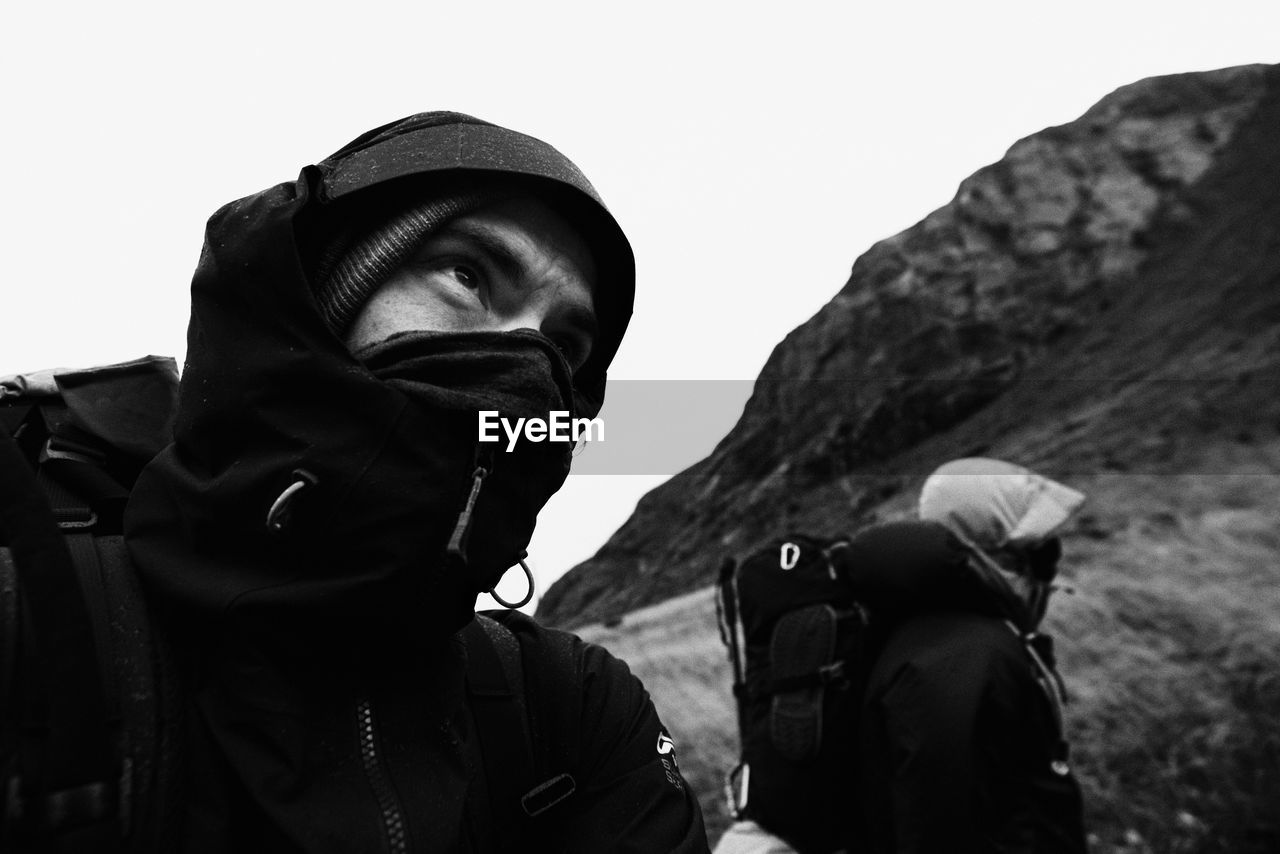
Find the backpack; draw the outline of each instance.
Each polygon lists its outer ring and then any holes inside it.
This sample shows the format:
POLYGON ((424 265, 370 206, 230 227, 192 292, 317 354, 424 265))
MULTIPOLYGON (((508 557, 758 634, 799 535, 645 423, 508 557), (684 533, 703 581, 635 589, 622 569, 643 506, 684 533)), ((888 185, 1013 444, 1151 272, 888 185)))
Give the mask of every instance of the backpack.
MULTIPOLYGON (((183 728, 181 672, 170 644, 138 582, 120 531, 128 493, 145 463, 167 443, 177 396, 178 371, 172 359, 151 356, 130 362, 79 371, 52 371, 0 380, 0 851, 143 852, 174 850, 180 832, 183 728)), ((564 769, 573 752, 571 725, 558 711, 569 691, 578 690, 571 635, 536 631, 530 619, 515 613, 479 616, 461 633, 467 653, 467 686, 489 798, 487 808, 510 842, 538 825, 533 823, 573 795, 577 784, 564 769)))
POLYGON ((81 371, 53 371, 0 381, 0 650, 0 847, 7 851, 148 851, 168 848, 166 820, 179 796, 179 687, 173 663, 132 570, 121 535, 123 510, 131 486, 147 460, 164 446, 176 399, 177 369, 172 359, 148 357, 132 362, 81 371))
POLYGON ((828 852, 846 848, 854 837, 857 812, 855 800, 857 721, 868 664, 868 618, 831 556, 847 542, 794 535, 769 543, 740 562, 726 558, 719 574, 716 600, 720 631, 732 664, 741 748, 740 762, 726 778, 726 796, 734 818, 752 820, 801 851, 828 852))

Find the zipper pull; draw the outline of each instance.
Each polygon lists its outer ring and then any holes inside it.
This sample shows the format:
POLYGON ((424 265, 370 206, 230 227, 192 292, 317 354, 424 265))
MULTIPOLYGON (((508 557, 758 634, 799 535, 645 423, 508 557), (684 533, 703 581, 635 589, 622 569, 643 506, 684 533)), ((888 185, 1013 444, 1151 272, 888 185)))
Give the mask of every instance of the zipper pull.
POLYGON ((486 477, 490 473, 492 450, 486 446, 477 448, 476 465, 472 475, 472 484, 466 501, 458 516, 447 546, 446 554, 450 557, 456 559, 465 566, 467 562, 466 548, 475 505, 486 477))

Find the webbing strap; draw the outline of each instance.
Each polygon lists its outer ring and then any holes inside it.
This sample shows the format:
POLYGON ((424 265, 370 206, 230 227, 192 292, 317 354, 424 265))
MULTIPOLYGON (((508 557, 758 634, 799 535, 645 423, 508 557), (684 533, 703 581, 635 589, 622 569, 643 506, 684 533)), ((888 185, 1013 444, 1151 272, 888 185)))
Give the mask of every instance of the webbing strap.
MULTIPOLYGON (((575 765, 578 734, 569 727, 573 699, 581 693, 572 636, 550 631, 520 631, 486 615, 478 615, 461 633, 467 652, 467 676, 468 692, 490 796, 490 810, 499 836, 507 835, 508 847, 531 848, 529 840, 544 815, 576 793, 576 782, 569 772, 575 765)), ((522 615, 511 611, 500 618, 518 622, 522 615)))
POLYGON ((571 797, 576 790, 576 782, 569 772, 579 766, 580 734, 576 728, 583 689, 576 651, 577 638, 562 631, 523 632, 526 640, 519 643, 534 765, 540 784, 522 797, 522 808, 529 817, 539 816, 571 797))
POLYGON ((735 691, 743 682, 743 667, 739 642, 737 589, 735 571, 738 563, 731 557, 726 557, 722 562, 719 573, 716 602, 719 625, 722 640, 728 648, 733 671, 735 691))
MULTIPOLYGON (((0 549, 0 704, 14 697, 17 674, 19 637, 19 587, 17 571, 8 549, 0 549)), ((0 739, 0 751, 7 746, 0 739)), ((0 710, 0 720, 4 711, 0 710)))
POLYGON ((848 681, 843 659, 831 663, 802 674, 795 674, 771 680, 749 694, 754 697, 765 697, 775 694, 842 683, 848 681))
POLYGON ((111 722, 118 722, 120 713, 118 691, 119 682, 110 630, 110 616, 102 567, 93 535, 86 533, 70 533, 65 539, 72 562, 76 569, 88 612, 97 652, 100 682, 103 687, 106 719, 111 722))
POLYGON ((28 812, 49 818, 51 813, 61 813, 68 822, 98 821, 101 807, 113 801, 103 793, 87 801, 78 795, 98 784, 114 787, 118 776, 92 624, 77 573, 64 540, 30 467, 11 436, 0 436, 0 526, 8 536, 23 596, 30 615, 30 626, 41 670, 50 677, 42 680, 47 703, 48 735, 41 762, 24 770, 23 788, 38 801, 27 805, 28 812), (75 805, 90 805, 89 814, 75 815, 75 805))
POLYGON ((1055 669, 1048 665, 1037 649, 1035 633, 1022 633, 1010 620, 1004 622, 1019 639, 1032 662, 1036 680, 1045 694, 1050 706, 1058 735, 1061 739, 1064 732, 1064 717, 1062 708, 1065 698, 1065 686, 1055 669))
POLYGON ((503 829, 519 826, 526 819, 520 806, 522 795, 535 785, 534 761, 530 745, 521 684, 519 643, 512 632, 492 619, 479 615, 461 631, 467 652, 467 686, 482 756, 492 815, 497 827, 503 829))
MULTIPOLYGON (((110 529, 118 530, 129 492, 99 466, 93 463, 65 457, 45 459, 40 466, 42 484, 54 483, 65 484, 80 498, 74 501, 73 506, 91 508, 92 522, 103 520, 110 529)), ((55 502, 55 512, 60 509, 55 502)))

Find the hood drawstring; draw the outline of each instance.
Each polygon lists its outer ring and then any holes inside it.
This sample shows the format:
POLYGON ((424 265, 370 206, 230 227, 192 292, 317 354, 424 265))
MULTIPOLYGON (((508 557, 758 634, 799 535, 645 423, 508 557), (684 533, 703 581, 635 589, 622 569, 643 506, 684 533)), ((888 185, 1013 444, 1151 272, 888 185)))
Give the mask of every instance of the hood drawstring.
MULTIPOLYGON (((492 451, 487 447, 477 448, 476 464, 472 474, 472 484, 463 507, 459 513, 447 545, 446 555, 461 568, 468 564, 466 552, 475 506, 486 478, 492 471, 492 451)), ((272 504, 266 516, 265 525, 272 533, 283 532, 292 518, 295 497, 305 489, 318 485, 318 478, 304 469, 295 469, 289 474, 293 482, 282 491, 272 504)), ((496 585, 486 592, 503 607, 513 610, 522 607, 532 600, 535 590, 535 581, 531 570, 526 562, 527 551, 522 551, 517 560, 526 577, 528 586, 526 594, 518 602, 512 603, 502 598, 496 591, 496 585)))
MULTIPOLYGON (((466 567, 468 562, 466 552, 475 507, 485 479, 492 471, 492 451, 487 447, 477 448, 476 464, 472 474, 472 483, 466 500, 457 518, 446 548, 447 557, 461 567, 466 567)), ((291 520, 295 497, 305 489, 318 485, 318 477, 303 469, 296 469, 290 473, 292 481, 273 502, 266 516, 265 526, 274 533, 283 532, 291 520)), ((525 596, 515 603, 506 601, 496 591, 497 584, 486 592, 503 607, 513 610, 522 607, 532 600, 536 588, 532 572, 525 560, 528 551, 522 551, 517 559, 516 565, 520 566, 526 577, 528 587, 525 596)))
POLYGON ((528 587, 525 596, 516 603, 511 603, 502 598, 496 591, 497 584, 487 592, 497 603, 510 610, 514 610, 524 606, 532 600, 535 590, 535 581, 530 568, 526 562, 527 552, 522 552, 518 562, 526 577, 528 587))

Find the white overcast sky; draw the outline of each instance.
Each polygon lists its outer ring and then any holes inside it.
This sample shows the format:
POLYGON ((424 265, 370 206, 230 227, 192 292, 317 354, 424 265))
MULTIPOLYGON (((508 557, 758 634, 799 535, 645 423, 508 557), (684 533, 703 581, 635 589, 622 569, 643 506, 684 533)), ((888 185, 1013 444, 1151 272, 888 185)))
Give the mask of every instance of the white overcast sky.
MULTIPOLYGON (((4 94, 2 226, 4 300, 0 305, 0 374, 60 365, 81 366, 184 351, 189 282, 208 215, 225 202, 287 179, 366 129, 426 109, 456 109, 545 139, 573 158, 595 184, 632 240, 639 264, 636 314, 611 376, 632 380, 751 380, 779 339, 821 307, 844 282, 855 256, 950 200, 959 182, 1029 133, 1071 120, 1117 86, 1154 75, 1280 60, 1280 2, 1082 0, 1076 2, 678 3, 545 2, 258 2, 190 3, 73 2, 12 4, 0 36, 4 94)), ((530 549, 541 586, 596 550, 662 475, 577 475, 549 505, 530 549)), ((687 463, 705 454, 738 414, 729 406, 687 463)), ((522 586, 509 577, 502 590, 517 597, 522 586)))

